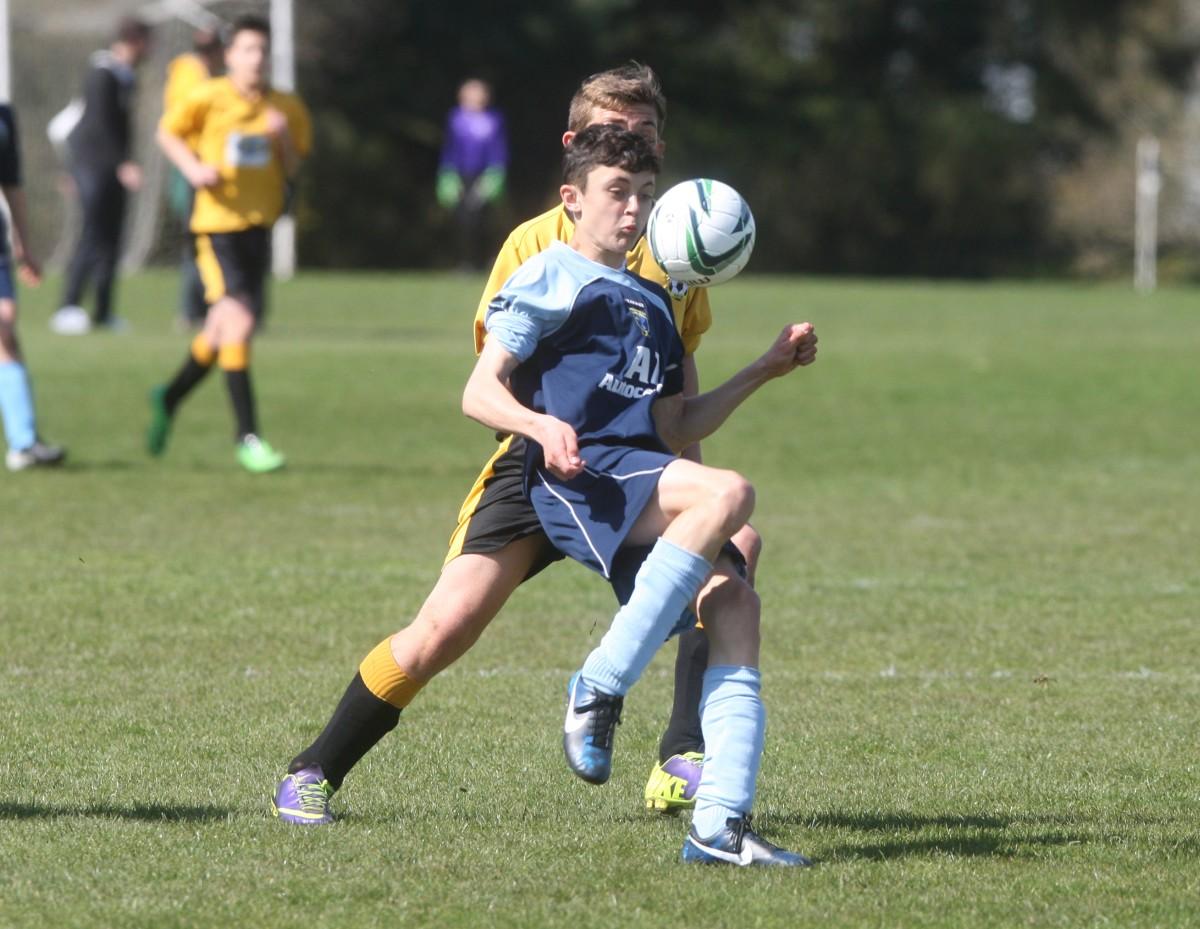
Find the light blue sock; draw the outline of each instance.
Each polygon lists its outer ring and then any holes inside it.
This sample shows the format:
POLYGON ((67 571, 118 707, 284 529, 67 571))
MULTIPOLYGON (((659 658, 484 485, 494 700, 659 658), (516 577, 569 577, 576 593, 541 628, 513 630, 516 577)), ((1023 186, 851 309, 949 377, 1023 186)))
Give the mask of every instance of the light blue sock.
POLYGON ((608 631, 585 661, 581 674, 584 684, 603 692, 623 696, 638 679, 679 619, 680 614, 695 596, 711 572, 711 564, 700 556, 660 538, 638 571, 633 592, 629 600, 616 614, 608 631))
POLYGON ((23 364, 13 361, 0 363, 0 416, 2 416, 7 444, 10 450, 25 450, 36 442, 36 427, 32 393, 28 376, 23 364))
POLYGON ((692 822, 698 837, 707 838, 723 828, 727 819, 749 813, 753 807, 758 771, 764 744, 766 713, 761 697, 761 674, 756 667, 722 665, 709 667, 705 672, 700 705, 701 721, 705 744, 705 756, 701 780, 696 793, 696 804, 692 822))

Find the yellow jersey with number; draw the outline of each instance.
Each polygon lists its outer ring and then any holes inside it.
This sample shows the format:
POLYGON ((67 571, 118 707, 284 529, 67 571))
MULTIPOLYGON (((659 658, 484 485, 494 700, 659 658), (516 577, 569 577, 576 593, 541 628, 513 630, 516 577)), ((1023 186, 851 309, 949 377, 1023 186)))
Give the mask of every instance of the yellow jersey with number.
POLYGON ((235 232, 253 227, 270 227, 284 210, 287 180, 277 143, 266 135, 266 114, 270 107, 285 115, 292 144, 302 158, 311 150, 311 123, 308 111, 297 95, 269 89, 253 97, 243 96, 227 77, 206 80, 162 115, 161 128, 185 141, 203 163, 217 168, 220 178, 216 185, 197 190, 190 228, 197 233, 235 232))
MULTIPOLYGON (((475 353, 481 352, 486 334, 484 319, 488 305, 509 278, 525 260, 544 250, 554 241, 569 243, 574 231, 574 223, 562 204, 522 224, 512 231, 502 246, 484 290, 474 321, 475 353)), ((675 323, 680 333, 686 354, 694 353, 703 335, 711 326, 711 312, 706 288, 690 288, 685 284, 671 281, 654 260, 647 241, 642 237, 627 254, 627 266, 634 273, 662 286, 670 295, 675 323)))

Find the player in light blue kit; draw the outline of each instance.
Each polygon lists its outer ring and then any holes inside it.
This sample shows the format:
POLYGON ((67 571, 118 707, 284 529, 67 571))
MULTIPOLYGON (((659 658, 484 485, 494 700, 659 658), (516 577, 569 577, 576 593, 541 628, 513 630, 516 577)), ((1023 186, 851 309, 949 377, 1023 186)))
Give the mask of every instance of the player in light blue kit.
POLYGON ((10 104, 0 104, 0 187, 11 217, 12 249, 8 248, 8 231, 3 212, 0 212, 0 414, 7 446, 5 465, 10 472, 61 464, 65 456, 65 449, 42 441, 38 433, 31 382, 26 368, 17 333, 18 310, 13 272, 17 271, 25 283, 38 284, 41 278, 40 268, 28 249, 27 209, 22 183, 20 148, 15 114, 10 104))
MULTIPOLYGON (((751 516, 755 491, 741 475, 678 458, 674 452, 708 436, 760 385, 815 360, 817 336, 809 324, 787 326, 766 353, 717 389, 685 400, 680 367, 683 351, 664 290, 625 269, 626 253, 641 234, 653 202, 658 159, 651 144, 636 134, 606 124, 582 130, 564 152, 563 203, 577 221, 571 245, 554 244, 522 265, 495 297, 485 318, 489 337, 464 392, 463 412, 490 428, 528 438, 525 476, 528 493, 547 535, 561 551, 607 577, 624 603, 603 638, 570 683, 563 744, 569 765, 582 779, 603 784, 611 773, 612 741, 625 695, 669 635, 695 620, 689 608, 729 539, 751 516)), ((700 709, 706 752, 693 821, 681 855, 685 861, 757 865, 806 866, 809 860, 765 841, 750 828, 750 819, 765 727, 758 666, 758 612, 720 616, 706 626, 711 644, 700 709)))

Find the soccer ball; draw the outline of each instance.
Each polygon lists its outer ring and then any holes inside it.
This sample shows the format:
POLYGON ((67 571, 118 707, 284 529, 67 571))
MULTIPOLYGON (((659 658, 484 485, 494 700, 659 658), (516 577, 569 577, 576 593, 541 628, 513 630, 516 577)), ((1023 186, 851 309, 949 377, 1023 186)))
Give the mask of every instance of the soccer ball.
POLYGON ((710 286, 730 280, 741 271, 750 258, 755 240, 755 223, 748 205, 732 187, 719 181, 708 179, 693 179, 673 186, 660 197, 648 220, 646 236, 655 260, 672 281, 698 286, 710 286))

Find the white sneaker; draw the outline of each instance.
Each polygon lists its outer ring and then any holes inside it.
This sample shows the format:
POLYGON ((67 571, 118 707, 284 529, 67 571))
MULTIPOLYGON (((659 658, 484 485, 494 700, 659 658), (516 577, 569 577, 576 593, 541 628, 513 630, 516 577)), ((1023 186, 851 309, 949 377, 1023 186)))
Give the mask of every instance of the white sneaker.
POLYGON ((90 333, 92 326, 90 316, 82 307, 74 305, 68 305, 61 308, 51 316, 49 323, 52 332, 63 335, 80 335, 90 333))
POLYGON ((61 464, 66 455, 66 450, 62 447, 50 445, 38 440, 32 445, 24 450, 9 450, 6 455, 5 462, 7 469, 11 472, 21 471, 32 467, 45 466, 53 466, 61 464))

